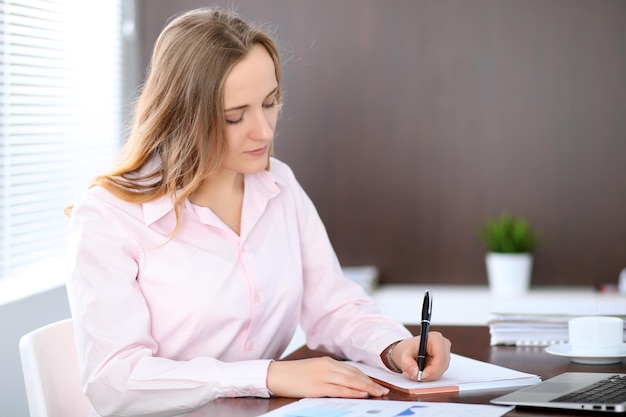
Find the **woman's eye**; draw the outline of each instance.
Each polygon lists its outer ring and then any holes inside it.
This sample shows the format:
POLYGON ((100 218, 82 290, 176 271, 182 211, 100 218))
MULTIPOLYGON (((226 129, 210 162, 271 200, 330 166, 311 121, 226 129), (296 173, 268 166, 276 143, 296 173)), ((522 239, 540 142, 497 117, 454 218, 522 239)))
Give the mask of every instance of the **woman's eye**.
POLYGON ((275 98, 270 101, 271 102, 265 103, 264 102, 263 107, 266 108, 270 108, 275 107, 277 103, 275 98))
POLYGON ((226 119, 227 124, 231 124, 232 125, 240 123, 243 119, 243 117, 240 118, 236 120, 232 120, 226 119))
MULTIPOLYGON (((243 121, 244 116, 243 112, 238 118, 235 118, 231 117, 231 118, 226 117, 226 123, 232 125, 240 123, 242 121, 243 121)), ((233 116, 235 116, 234 114, 233 116)))
MULTIPOLYGON (((231 125, 235 125, 242 122, 244 119, 245 112, 244 112, 240 114, 230 114, 231 118, 227 117, 225 119, 227 124, 231 125)), ((273 108, 277 106, 277 101, 275 97, 272 97, 271 100, 269 99, 262 104, 262 108, 268 109, 273 108)))

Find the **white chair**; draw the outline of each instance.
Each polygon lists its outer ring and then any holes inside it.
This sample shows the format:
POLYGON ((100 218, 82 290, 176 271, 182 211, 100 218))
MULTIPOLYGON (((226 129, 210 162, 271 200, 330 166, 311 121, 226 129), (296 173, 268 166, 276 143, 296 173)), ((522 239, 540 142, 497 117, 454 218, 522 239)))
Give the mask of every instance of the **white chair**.
POLYGON ((67 319, 44 326, 25 335, 20 340, 19 347, 29 409, 31 417, 86 417, 90 409, 90 403, 83 393, 81 387, 76 354, 72 319, 67 319))

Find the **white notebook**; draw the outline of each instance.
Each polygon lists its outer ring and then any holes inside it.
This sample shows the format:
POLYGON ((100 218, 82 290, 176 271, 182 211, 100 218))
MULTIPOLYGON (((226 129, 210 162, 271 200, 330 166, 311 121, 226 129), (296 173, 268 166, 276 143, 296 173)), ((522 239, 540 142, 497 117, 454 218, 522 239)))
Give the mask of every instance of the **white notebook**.
POLYGON ((449 368, 439 380, 431 382, 418 382, 410 380, 401 374, 357 362, 347 362, 360 369, 364 373, 387 387, 411 394, 423 394, 466 391, 470 390, 525 386, 540 383, 541 379, 536 375, 526 373, 492 364, 455 354, 451 354, 451 359, 449 368))

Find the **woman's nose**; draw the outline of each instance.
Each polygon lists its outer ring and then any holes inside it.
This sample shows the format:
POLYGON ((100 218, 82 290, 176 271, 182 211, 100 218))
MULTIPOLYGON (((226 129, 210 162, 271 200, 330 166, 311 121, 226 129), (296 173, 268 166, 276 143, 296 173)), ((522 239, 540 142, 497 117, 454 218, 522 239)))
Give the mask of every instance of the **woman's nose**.
POLYGON ((271 116, 266 114, 262 111, 257 111, 254 116, 253 121, 252 127, 250 133, 250 138, 258 140, 271 140, 273 136, 274 128, 274 124, 272 123, 271 116))

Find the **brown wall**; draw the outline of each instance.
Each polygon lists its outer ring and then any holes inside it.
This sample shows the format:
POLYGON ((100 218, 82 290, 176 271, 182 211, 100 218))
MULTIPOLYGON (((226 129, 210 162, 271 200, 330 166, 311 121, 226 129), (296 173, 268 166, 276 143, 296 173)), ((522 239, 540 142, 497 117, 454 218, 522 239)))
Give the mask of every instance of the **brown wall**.
MULTIPOLYGON (((284 81, 286 102, 278 130, 276 155, 290 164, 316 204, 343 265, 374 264, 380 267, 385 282, 485 283, 484 252, 476 233, 479 224, 489 215, 505 210, 526 216, 544 233, 543 245, 536 254, 534 282, 541 285, 590 284, 615 280, 626 263, 626 28, 626 2, 619 0, 438 0, 426 1, 404 0, 240 0, 238 10, 248 20, 271 23, 277 29, 276 36, 288 52, 284 81)), ((213 3, 199 0, 139 0, 143 63, 147 64, 153 42, 168 17, 181 11, 213 3)))

